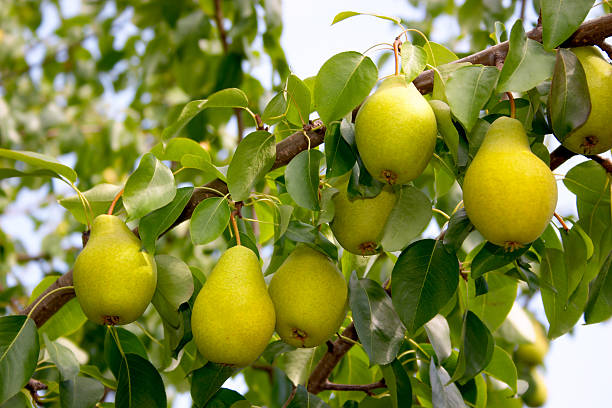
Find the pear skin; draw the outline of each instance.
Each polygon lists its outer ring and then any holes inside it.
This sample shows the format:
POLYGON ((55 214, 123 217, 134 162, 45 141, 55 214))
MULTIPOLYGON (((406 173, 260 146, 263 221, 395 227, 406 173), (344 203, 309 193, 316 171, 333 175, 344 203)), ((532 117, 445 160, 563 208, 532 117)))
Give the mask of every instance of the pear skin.
POLYGON ((333 262, 325 255, 305 245, 298 245, 276 272, 273 276, 269 286, 269 292, 276 310, 276 330, 283 341, 296 347, 314 347, 326 341, 338 330, 346 315, 347 305, 348 288, 344 277, 333 262))
POLYGON ((243 246, 238 245, 228 249, 222 255, 210 274, 198 295, 194 304, 191 321, 192 330, 195 343, 202 356, 208 360, 217 363, 244 367, 256 360, 266 347, 274 331, 275 321, 275 311, 265 283, 258 258, 253 251, 243 246))
POLYGON ((609 121, 612 116, 612 67, 595 47, 579 47, 572 50, 579 60, 585 72, 591 103, 591 111, 585 123, 570 133, 563 141, 563 146, 576 153, 590 155, 602 153, 612 148, 612 128, 609 121))
POLYGON ((520 121, 506 117, 501 117, 494 121, 489 128, 482 144, 466 173, 463 185, 463 194, 465 209, 469 218, 475 227, 488 241, 511 250, 532 242, 540 236, 552 218, 557 201, 557 187, 555 179, 549 167, 531 151, 525 131, 520 121))
POLYGON ((142 250, 140 241, 119 217, 111 215, 99 215, 94 220, 88 242, 77 258, 73 270, 73 278, 76 296, 86 316, 95 323, 109 325, 120 325, 129 323, 139 318, 150 303, 156 288, 157 278, 156 266, 153 257, 142 250))
POLYGON ((537 370, 533 369, 528 373, 527 378, 526 378, 529 386, 526 392, 522 395, 522 399, 528 407, 539 407, 543 406, 546 402, 547 398, 547 389, 545 381, 542 375, 537 370))
POLYGON ((534 343, 520 344, 515 352, 515 357, 516 361, 530 366, 542 365, 549 348, 549 342, 544 331, 544 330, 540 324, 532 318, 534 329, 536 335, 534 343))
POLYGON ((436 140, 437 126, 435 115, 429 104, 412 83, 406 83, 404 77, 393 76, 385 80, 377 90, 364 102, 357 115, 355 122, 355 138, 358 150, 365 166, 371 175, 378 180, 390 184, 405 184, 416 178, 422 173, 432 156, 436 140))
POLYGON ((339 187, 339 192, 333 198, 335 210, 334 218, 330 225, 333 234, 342 247, 352 253, 359 255, 372 255, 379 252, 379 244, 382 233, 390 213, 396 202, 397 198, 390 186, 385 186, 377 196, 370 198, 359 198, 349 199, 347 191, 347 182, 339 187))

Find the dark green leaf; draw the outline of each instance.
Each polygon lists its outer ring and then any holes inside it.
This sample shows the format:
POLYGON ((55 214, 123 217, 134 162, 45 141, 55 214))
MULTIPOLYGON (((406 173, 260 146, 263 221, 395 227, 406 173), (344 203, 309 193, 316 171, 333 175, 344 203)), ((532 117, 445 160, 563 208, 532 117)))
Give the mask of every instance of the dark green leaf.
POLYGON ((597 323, 608 319, 612 314, 612 272, 612 252, 610 252, 597 277, 591 286, 590 289, 588 302, 585 311, 585 320, 587 324, 597 323))
POLYGON ((90 408, 97 405, 104 393, 104 386, 99 382, 91 378, 81 377, 77 377, 73 380, 67 380, 60 382, 59 387, 60 399, 62 408, 90 408))
POLYGON ((76 182, 77 176, 76 172, 72 169, 56 160, 55 158, 42 154, 36 152, 12 150, 0 148, 0 157, 21 161, 35 167, 35 168, 48 170, 58 175, 63 177, 73 183, 76 182))
POLYGON ((474 228, 466 213, 464 207, 452 215, 444 237, 444 245, 455 251, 459 250, 465 239, 474 228))
POLYGON ((333 120, 338 120, 350 112, 367 97, 370 91, 376 83, 378 74, 376 66, 370 58, 354 51, 348 51, 336 55, 327 60, 320 69, 315 80, 314 95, 315 107, 324 123, 329 125, 333 120))
MULTIPOLYGON (((575 226, 567 232, 563 231, 561 232, 561 236, 563 243, 564 251, 565 269, 572 272, 567 274, 567 295, 568 297, 572 295, 580 283, 587 270, 587 245, 583 237, 580 226, 575 226)), ((563 300, 567 303, 567 298, 563 300)))
POLYGON ((157 267, 157 286, 153 297, 151 301, 165 323, 169 324, 175 328, 179 326, 181 322, 181 317, 179 311, 179 306, 190 299, 194 288, 193 278, 189 267, 181 260, 172 256, 166 255, 157 255, 155 259, 157 267))
POLYGON ((126 183, 122 199, 128 215, 128 220, 132 220, 140 218, 148 213, 164 206, 172 201, 176 194, 176 188, 173 174, 171 170, 162 163, 151 153, 148 153, 143 156, 137 169, 131 174, 126 183))
POLYGON ((453 123, 450 108, 445 102, 438 100, 430 100, 429 103, 433 110, 436 117, 438 131, 443 137, 444 141, 452 155, 455 163, 459 163, 458 159, 459 135, 453 123))
MULTIPOLYGON (((123 358, 115 341, 109 330, 107 330, 104 342, 104 358, 112 373, 118 378, 121 362, 123 358)), ((116 328, 123 353, 128 353, 137 354, 147 360, 147 353, 142 343, 134 333, 122 328, 116 328)))
MULTIPOLYGON (((90 204, 94 216, 105 214, 108 210, 110 205, 114 198, 121 189, 121 187, 110 184, 100 184, 82 193, 90 204)), ((74 216, 76 220, 84 224, 87 224, 86 214, 81 200, 77 194, 66 198, 60 199, 59 203, 65 208, 74 216)), ((87 212, 87 216, 89 216, 89 212, 87 212)))
POLYGON ((8 316, 0 317, 0 385, 0 404, 2 404, 14 395, 28 382, 35 370, 38 361, 39 349, 39 340, 35 322, 27 317, 20 315, 8 316))
POLYGON ((409 376, 401 362, 395 358, 389 365, 381 367, 387 388, 388 388, 391 395, 392 408, 412 407, 412 388, 409 376))
POLYGON ((156 368, 146 359, 137 354, 127 353, 121 361, 118 377, 118 385, 115 402, 117 408, 139 408, 143 407, 158 408, 167 408, 167 401, 164 383, 156 368))
POLYGON ((300 384, 298 386, 294 397, 291 401, 287 408, 329 408, 329 405, 324 402, 318 397, 308 392, 304 386, 300 384))
POLYGON ((237 372, 239 370, 234 367, 208 362, 206 365, 193 372, 191 390, 191 394, 194 404, 199 408, 206 406, 206 405, 217 392, 226 380, 237 372))
POLYGON ((326 173, 327 178, 339 177, 352 169, 355 163, 356 158, 351 147, 342 136, 339 123, 333 123, 326 128, 325 141, 326 173))
POLYGON ((287 85, 286 87, 288 108, 287 115, 287 119, 292 123, 304 125, 304 124, 308 124, 311 105, 311 93, 307 86, 294 74, 290 74, 287 80, 287 85))
POLYGON ((405 329, 393 307, 391 300, 382 287, 376 282, 369 279, 358 279, 354 271, 350 279, 350 295, 349 300, 357 333, 363 347, 370 359, 370 365, 381 364, 388 364, 395 359, 401 343, 404 337, 405 329))
POLYGON ((287 190, 295 202, 302 207, 312 210, 320 210, 318 193, 319 185, 319 170, 320 162, 324 155, 319 150, 311 149, 302 152, 295 156, 287 166, 285 173, 286 186, 287 190))
POLYGON ((410 42, 404 42, 401 46, 401 66, 407 83, 411 82, 425 69, 427 61, 427 54, 423 48, 419 46, 411 44, 410 42))
POLYGON ((542 28, 542 38, 544 46, 548 49, 552 49, 558 46, 569 37, 578 28, 585 18, 593 5, 594 0, 541 0, 540 4, 541 8, 542 28))
POLYGON ((221 235, 229 223, 231 212, 227 200, 222 197, 211 197, 200 202, 194 211, 190 223, 190 229, 192 242, 196 245, 205 244, 211 242, 221 235))
POLYGON ((254 184, 264 176, 271 168, 276 158, 275 139, 274 135, 265 131, 256 131, 246 136, 238 145, 228 169, 227 176, 227 182, 229 191, 234 201, 242 201, 247 199, 254 184))
POLYGON ((243 408, 241 407, 252 408, 251 404, 240 394, 233 390, 225 388, 220 388, 208 402, 205 406, 205 408, 243 408), (246 405, 236 404, 241 401, 247 404, 246 405))
POLYGON ((431 386, 433 406, 437 408, 465 408, 466 406, 460 393, 455 383, 451 381, 450 377, 446 370, 442 366, 438 366, 431 361, 429 369, 429 374, 431 386))
POLYGON ((523 247, 510 252, 501 247, 491 243, 487 242, 474 258, 471 265, 471 278, 476 279, 485 273, 502 267, 509 264, 522 255, 529 249, 529 246, 523 246, 523 247))
POLYGON ((459 264, 455 255, 447 252, 440 241, 428 239, 415 242, 403 251, 396 262, 392 272, 392 295, 393 304, 400 318, 410 333, 413 333, 437 314, 454 294, 457 288, 459 277, 459 264))
POLYGON ((477 315, 470 311, 467 311, 464 318, 461 339, 461 347, 458 359, 457 367, 453 375, 453 381, 458 380, 463 383, 471 379, 487 367, 492 358, 494 350, 495 342, 491 333, 477 315))

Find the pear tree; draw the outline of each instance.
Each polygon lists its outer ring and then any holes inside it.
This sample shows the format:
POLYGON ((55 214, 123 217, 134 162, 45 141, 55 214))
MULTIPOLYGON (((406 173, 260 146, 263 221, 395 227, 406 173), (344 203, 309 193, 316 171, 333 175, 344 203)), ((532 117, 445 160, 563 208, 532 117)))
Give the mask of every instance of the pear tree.
POLYGON ((612 287, 606 276, 612 269, 611 159, 612 77, 612 9, 607 1, 407 1, 426 16, 420 20, 370 13, 342 11, 330 22, 360 29, 358 19, 377 19, 397 30, 395 36, 362 52, 346 50, 330 57, 311 77, 300 78, 290 70, 281 41, 280 0, 127 1, 80 3, 75 12, 67 2, 4 2, 0 18, 0 408, 71 407, 166 408, 188 399, 195 408, 519 407, 545 405, 550 390, 543 375, 548 349, 579 325, 604 323, 612 317, 612 287), (460 37, 441 44, 430 40, 449 15, 460 24, 460 37), (272 78, 264 81, 253 67, 266 62, 272 78))

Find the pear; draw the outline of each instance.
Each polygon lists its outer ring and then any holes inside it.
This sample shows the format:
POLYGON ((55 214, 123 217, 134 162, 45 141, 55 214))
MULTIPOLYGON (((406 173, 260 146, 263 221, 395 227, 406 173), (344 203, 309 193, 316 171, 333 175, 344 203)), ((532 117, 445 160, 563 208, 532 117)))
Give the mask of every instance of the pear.
POLYGON ((275 319, 275 311, 265 283, 258 258, 251 249, 238 245, 229 249, 222 254, 196 298, 192 312, 191 325, 196 346, 204 358, 212 362, 243 367, 256 360, 266 347, 274 331, 275 319))
POLYGON ((551 170, 544 162, 531 152, 525 131, 520 121, 506 117, 500 117, 491 124, 481 146, 466 173, 463 185, 463 196, 465 209, 469 218, 478 231, 489 241, 510 250, 520 247, 535 240, 541 235, 552 217, 557 201, 557 185, 551 170))
POLYGON ((526 392, 521 396, 526 405, 530 407, 539 407, 543 406, 546 402, 547 398, 547 389, 546 384, 543 377, 537 370, 533 369, 528 374, 526 379, 529 386, 526 392))
POLYGON ((591 103, 591 111, 585 123, 570 133, 563 141, 563 146, 576 153, 589 155, 602 153, 612 148, 612 128, 609 123, 612 115, 612 67, 595 47, 579 47, 572 50, 579 60, 585 72, 591 103))
POLYGON ((379 252, 379 242, 388 217, 396 202, 397 197, 390 186, 385 186, 377 196, 370 198, 362 198, 358 197, 351 199, 347 196, 347 182, 339 186, 339 192, 333 198, 335 210, 334 218, 330 224, 331 229, 335 237, 343 248, 357 255, 372 255, 379 252))
POLYGON ((276 312, 276 330, 283 341, 296 347, 314 347, 326 341, 338 330, 346 315, 348 290, 344 277, 335 265, 328 257, 316 250, 302 244, 297 246, 275 273, 270 281, 269 290, 276 312))
POLYGON ((429 104, 412 83, 406 83, 404 77, 394 76, 385 80, 375 92, 362 104, 355 121, 355 138, 358 150, 366 168, 373 177, 382 182, 390 184, 405 184, 421 174, 432 156, 436 140, 437 130, 436 118, 429 104))
POLYGON ((88 243, 76 259, 73 270, 73 281, 77 298, 85 314, 90 320, 99 324, 120 325, 129 323, 139 318, 148 306, 156 289, 157 277, 156 267, 153 257, 141 248, 141 242, 119 217, 111 215, 99 215, 94 219, 88 243))
POLYGON ((549 348, 549 343, 542 326, 531 318, 536 336, 534 343, 522 344, 519 345, 515 353, 515 358, 517 362, 523 363, 529 366, 534 366, 542 364, 549 348))

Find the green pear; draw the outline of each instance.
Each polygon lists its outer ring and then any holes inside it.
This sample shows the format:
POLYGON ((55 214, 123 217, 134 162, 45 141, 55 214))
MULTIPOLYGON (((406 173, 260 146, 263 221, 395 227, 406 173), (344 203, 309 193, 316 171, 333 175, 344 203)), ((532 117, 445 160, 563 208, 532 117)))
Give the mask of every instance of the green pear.
POLYGON ((530 407, 539 407, 543 406, 546 402, 547 398, 547 389, 546 384, 542 375, 537 370, 533 369, 528 373, 526 379, 529 386, 526 392, 521 396, 526 405, 530 407))
POLYGON ((251 249, 238 245, 229 249, 222 254, 199 293, 194 304, 191 321, 191 326, 196 346, 204 358, 212 362, 243 367, 256 360, 266 347, 274 331, 275 319, 275 310, 267 290, 258 258, 251 249))
POLYGON ((296 347, 314 347, 326 341, 338 330, 346 315, 348 290, 344 277, 335 265, 327 256, 305 245, 298 245, 276 272, 270 281, 269 290, 276 312, 276 330, 283 341, 296 347))
POLYGON ((549 342, 542 326, 531 317, 535 333, 535 341, 532 343, 520 344, 515 352, 516 361, 531 366, 542 365, 549 348, 549 342))
POLYGON ((99 215, 94 219, 88 243, 76 259, 73 270, 73 281, 77 298, 85 314, 90 320, 99 324, 120 325, 129 323, 139 318, 148 306, 156 289, 157 279, 156 266, 153 257, 142 249, 140 241, 121 219, 112 215, 99 215))
POLYGON ((478 231, 489 241, 510 250, 520 247, 537 239, 543 232, 553 215, 557 200, 557 187, 555 179, 549 167, 531 151, 525 131, 520 121, 506 117, 500 117, 491 124, 481 146, 466 173, 463 185, 464 206, 469 218, 478 231))
POLYGON ((390 184, 405 184, 419 176, 423 171, 432 156, 436 140, 437 130, 436 118, 429 104, 412 83, 407 84, 403 76, 393 76, 384 81, 374 94, 368 97, 359 110, 355 122, 355 138, 358 150, 365 166, 371 175, 378 180, 390 184))
POLYGON ((388 217, 396 202, 397 198, 390 186, 385 186, 377 196, 370 198, 362 198, 358 197, 351 199, 347 196, 347 182, 339 186, 339 191, 333 198, 335 210, 334 218, 330 224, 331 229, 335 237, 343 248, 357 255, 372 255, 379 252, 379 242, 388 217))
POLYGON ((595 47, 579 47, 572 50, 579 60, 585 72, 591 103, 591 111, 585 123, 570 133, 563 142, 564 146, 575 153, 591 155, 604 152, 612 148, 612 128, 609 123, 612 115, 612 67, 595 47))

